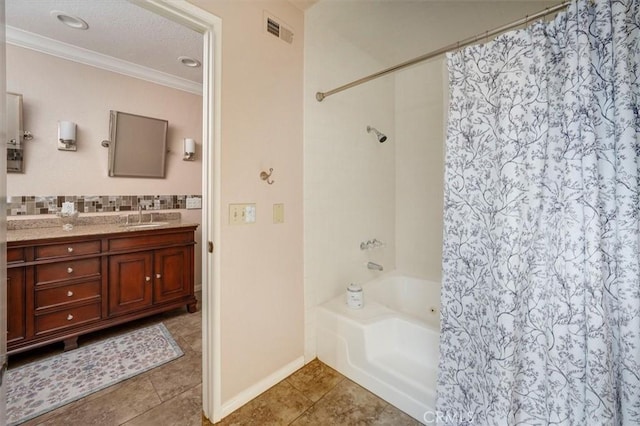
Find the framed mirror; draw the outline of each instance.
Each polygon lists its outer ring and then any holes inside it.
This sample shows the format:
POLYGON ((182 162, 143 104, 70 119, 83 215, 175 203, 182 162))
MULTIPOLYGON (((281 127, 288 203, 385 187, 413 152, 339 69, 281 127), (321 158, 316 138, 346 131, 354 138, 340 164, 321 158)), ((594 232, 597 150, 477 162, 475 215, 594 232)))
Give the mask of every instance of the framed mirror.
POLYGON ((129 177, 164 178, 166 162, 168 121, 159 119, 110 110, 110 141, 108 141, 109 155, 109 163, 108 172, 110 177, 129 177))
POLYGON ((23 113, 23 98, 21 94, 11 93, 7 93, 7 145, 7 172, 20 173, 24 173, 24 157, 23 144, 24 140, 23 113))

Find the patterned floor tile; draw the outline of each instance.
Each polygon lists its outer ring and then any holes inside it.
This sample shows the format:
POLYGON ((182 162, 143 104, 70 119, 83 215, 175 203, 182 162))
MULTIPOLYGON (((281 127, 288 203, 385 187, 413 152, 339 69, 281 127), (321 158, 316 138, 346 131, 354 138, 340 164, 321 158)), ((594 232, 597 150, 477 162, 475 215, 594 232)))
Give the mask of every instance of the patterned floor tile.
POLYGON ((298 391, 285 381, 282 381, 259 396, 232 413, 216 424, 222 426, 259 425, 263 426, 272 425, 285 425, 289 424, 311 406, 313 402, 305 397, 298 391))

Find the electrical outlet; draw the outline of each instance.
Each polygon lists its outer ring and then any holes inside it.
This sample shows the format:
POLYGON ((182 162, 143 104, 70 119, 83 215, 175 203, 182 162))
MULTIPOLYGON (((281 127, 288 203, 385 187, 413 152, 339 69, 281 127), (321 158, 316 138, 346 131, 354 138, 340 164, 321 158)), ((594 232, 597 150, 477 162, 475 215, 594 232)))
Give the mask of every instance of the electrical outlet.
POLYGON ((201 209, 202 207, 202 199, 199 197, 187 197, 186 200, 186 208, 189 209, 201 209))

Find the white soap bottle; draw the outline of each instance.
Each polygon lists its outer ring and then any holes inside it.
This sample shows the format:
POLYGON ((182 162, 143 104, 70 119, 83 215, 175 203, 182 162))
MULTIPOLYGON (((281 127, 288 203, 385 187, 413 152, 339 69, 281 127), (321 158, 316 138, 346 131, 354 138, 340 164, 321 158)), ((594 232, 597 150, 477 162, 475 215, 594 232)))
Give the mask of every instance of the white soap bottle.
POLYGON ((352 283, 347 287, 347 294, 346 292, 347 302, 347 306, 352 309, 361 309, 364 304, 363 295, 363 291, 362 287, 356 284, 352 283))

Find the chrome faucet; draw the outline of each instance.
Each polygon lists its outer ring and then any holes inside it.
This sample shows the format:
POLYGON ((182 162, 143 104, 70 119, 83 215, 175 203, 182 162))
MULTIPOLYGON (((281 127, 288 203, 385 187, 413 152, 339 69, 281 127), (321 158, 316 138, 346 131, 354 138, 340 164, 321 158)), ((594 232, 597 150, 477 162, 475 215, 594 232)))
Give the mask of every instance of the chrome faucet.
POLYGON ((383 266, 375 263, 373 262, 368 262, 367 264, 367 268, 371 270, 383 271, 383 266))

